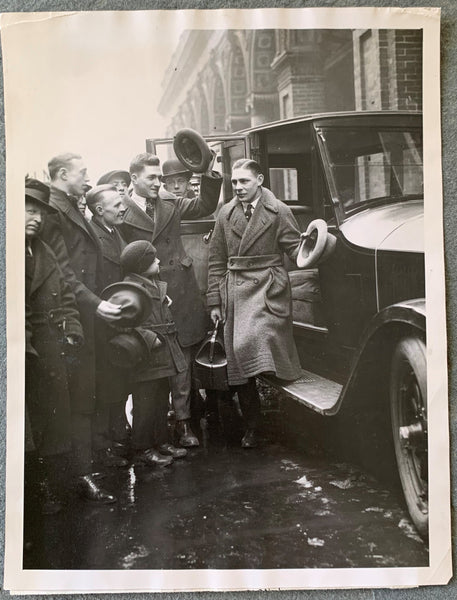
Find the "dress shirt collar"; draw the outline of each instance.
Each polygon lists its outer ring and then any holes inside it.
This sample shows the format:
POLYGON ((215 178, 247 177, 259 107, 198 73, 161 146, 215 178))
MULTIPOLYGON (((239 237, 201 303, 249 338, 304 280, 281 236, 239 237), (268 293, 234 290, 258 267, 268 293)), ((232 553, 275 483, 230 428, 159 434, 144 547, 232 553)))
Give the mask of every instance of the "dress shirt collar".
MULTIPOLYGON (((131 199, 136 203, 139 208, 145 212, 146 210, 146 201, 147 199, 138 195, 132 189, 131 199)), ((155 199, 152 199, 152 201, 155 206, 155 199)))

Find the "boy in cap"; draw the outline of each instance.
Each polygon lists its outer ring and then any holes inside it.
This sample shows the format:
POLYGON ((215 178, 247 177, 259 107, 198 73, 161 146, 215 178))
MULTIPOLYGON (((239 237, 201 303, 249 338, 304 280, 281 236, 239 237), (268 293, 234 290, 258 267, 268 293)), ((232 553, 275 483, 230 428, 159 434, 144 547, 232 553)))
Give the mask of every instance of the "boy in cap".
MULTIPOLYGON (((175 375, 188 367, 178 342, 176 327, 169 308, 171 302, 166 293, 168 285, 158 279, 160 262, 156 255, 156 249, 149 241, 139 240, 127 245, 121 254, 120 263, 124 277, 123 282, 140 286, 146 290, 151 298, 152 309, 146 320, 134 329, 136 336, 141 338, 144 350, 142 358, 136 367, 131 371, 133 406, 133 419, 131 445, 136 454, 135 461, 150 465, 168 465, 176 458, 184 457, 188 452, 183 448, 176 448, 168 442, 167 415, 168 411, 169 385, 168 377, 175 375)), ((115 284, 106 290, 117 287, 123 284, 115 284)), ((110 344, 115 343, 115 337, 110 344)))

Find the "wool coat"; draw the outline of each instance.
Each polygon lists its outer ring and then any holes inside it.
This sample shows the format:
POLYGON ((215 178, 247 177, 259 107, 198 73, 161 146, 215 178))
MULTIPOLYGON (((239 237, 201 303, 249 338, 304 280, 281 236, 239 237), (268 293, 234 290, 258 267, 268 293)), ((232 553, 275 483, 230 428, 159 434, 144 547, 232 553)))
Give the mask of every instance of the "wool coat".
POLYGON ((291 210, 268 190, 262 187, 261 196, 248 223, 240 202, 236 197, 220 209, 211 241, 209 254, 208 307, 220 306, 225 320, 224 337, 228 366, 228 378, 231 385, 245 384, 249 378, 264 372, 272 372, 280 379, 291 380, 299 377, 301 370, 293 338, 292 307, 289 277, 283 265, 284 252, 295 262, 300 242, 300 232, 291 210))
POLYGON ((215 212, 223 179, 217 174, 211 177, 202 175, 201 192, 199 198, 179 198, 161 189, 160 196, 156 201, 155 216, 154 223, 149 217, 131 198, 124 198, 126 209, 123 222, 119 227, 121 234, 128 243, 137 240, 147 240, 157 248, 157 255, 160 260, 160 278, 168 284, 168 294, 173 302, 171 310, 178 332, 178 338, 182 347, 192 346, 203 339, 207 331, 208 319, 204 300, 198 286, 192 263, 192 257, 186 254, 182 243, 180 228, 181 219, 200 219, 215 212))
POLYGON ((26 254, 26 322, 27 339, 26 350, 28 357, 26 361, 26 407, 32 430, 34 444, 41 457, 69 451, 71 446, 70 427, 70 395, 68 386, 66 357, 71 347, 65 343, 65 336, 72 336, 81 344, 83 340, 83 334, 75 299, 70 287, 65 281, 57 260, 51 249, 38 238, 31 241, 31 253, 26 254))
POLYGON ((95 312, 101 300, 98 296, 103 284, 103 259, 100 243, 91 225, 83 217, 77 208, 76 201, 61 190, 51 187, 50 204, 58 213, 47 215, 41 235, 43 240, 51 247, 56 256, 65 278, 75 295, 85 339, 84 349, 76 356, 69 374, 72 408, 75 413, 92 414, 96 407, 95 379, 95 312))
MULTIPOLYGON (((111 327, 101 319, 95 320, 96 368, 96 392, 98 405, 115 404, 126 400, 129 390, 125 375, 119 368, 114 366, 109 362, 106 351, 106 346, 112 333, 111 327)), ((90 222, 94 231, 100 242, 103 259, 103 272, 101 286, 103 288, 122 280, 120 262, 120 255, 126 244, 119 233, 114 227, 111 233, 94 215, 90 222)))
POLYGON ((157 348, 152 348, 146 359, 139 364, 131 374, 131 381, 136 382, 143 382, 167 377, 175 375, 187 369, 187 364, 177 339, 177 330, 169 306, 170 300, 167 295, 167 284, 159 280, 152 282, 146 278, 133 273, 125 276, 124 281, 138 284, 145 288, 152 299, 152 310, 145 322, 134 329, 151 347, 157 337, 161 342, 161 346, 157 348))

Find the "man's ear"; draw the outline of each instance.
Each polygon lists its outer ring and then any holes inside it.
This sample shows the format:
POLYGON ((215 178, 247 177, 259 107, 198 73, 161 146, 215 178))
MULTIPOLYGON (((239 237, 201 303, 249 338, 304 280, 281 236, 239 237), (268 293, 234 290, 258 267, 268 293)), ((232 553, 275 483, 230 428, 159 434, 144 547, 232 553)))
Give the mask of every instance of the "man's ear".
POLYGON ((138 174, 135 173, 131 174, 131 181, 132 183, 136 183, 137 181, 137 175, 138 174))
POLYGON ((264 176, 263 174, 259 174, 258 177, 258 183, 260 187, 263 184, 264 180, 264 176))
POLYGON ((66 181, 67 179, 67 169, 64 167, 63 167, 59 169, 58 174, 59 178, 66 181))
POLYGON ((97 204, 95 207, 95 210, 98 216, 103 216, 104 212, 103 206, 101 204, 97 204))

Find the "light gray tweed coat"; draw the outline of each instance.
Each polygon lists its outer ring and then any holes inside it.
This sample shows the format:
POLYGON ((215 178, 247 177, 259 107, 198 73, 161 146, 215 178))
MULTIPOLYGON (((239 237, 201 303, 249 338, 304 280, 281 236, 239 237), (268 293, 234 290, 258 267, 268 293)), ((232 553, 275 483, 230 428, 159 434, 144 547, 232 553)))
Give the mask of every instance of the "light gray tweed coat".
POLYGON ((243 384, 249 378, 264 372, 272 372, 281 379, 292 380, 300 376, 300 367, 292 332, 292 309, 289 277, 281 262, 284 252, 295 262, 301 237, 296 221, 290 209, 267 189, 262 188, 262 195, 248 224, 240 201, 236 197, 220 209, 211 241, 209 256, 208 307, 221 306, 225 321, 224 336, 228 365, 228 378, 231 385, 243 384))

